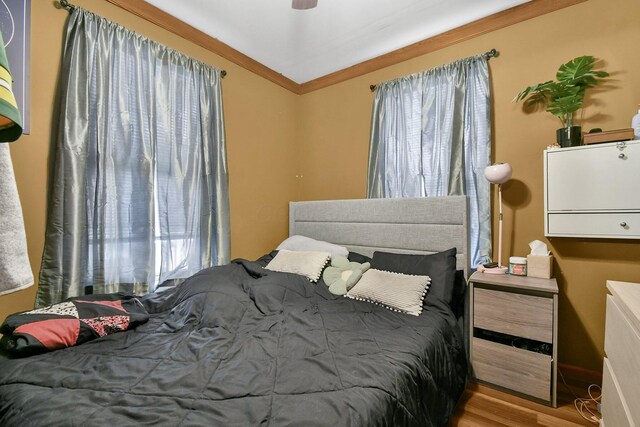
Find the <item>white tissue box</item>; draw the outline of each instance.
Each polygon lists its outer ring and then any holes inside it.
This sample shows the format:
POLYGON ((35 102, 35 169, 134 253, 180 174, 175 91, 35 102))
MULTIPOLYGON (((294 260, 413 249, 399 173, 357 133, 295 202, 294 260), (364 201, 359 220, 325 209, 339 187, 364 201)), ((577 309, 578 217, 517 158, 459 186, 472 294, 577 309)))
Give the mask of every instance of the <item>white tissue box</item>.
POLYGON ((552 277, 552 273, 553 259, 552 255, 544 256, 546 255, 527 255, 527 276, 532 277, 549 279, 552 277))

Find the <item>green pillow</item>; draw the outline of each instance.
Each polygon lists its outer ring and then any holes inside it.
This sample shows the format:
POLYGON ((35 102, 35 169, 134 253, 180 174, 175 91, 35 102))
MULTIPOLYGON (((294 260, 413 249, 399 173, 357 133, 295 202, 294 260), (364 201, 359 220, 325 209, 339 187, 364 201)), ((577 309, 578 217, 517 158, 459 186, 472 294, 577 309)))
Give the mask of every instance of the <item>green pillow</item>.
POLYGON ((337 295, 345 295, 358 281, 361 278, 362 274, 370 268, 370 262, 363 263, 351 262, 345 257, 336 256, 331 260, 331 265, 325 269, 322 276, 331 293, 337 295))

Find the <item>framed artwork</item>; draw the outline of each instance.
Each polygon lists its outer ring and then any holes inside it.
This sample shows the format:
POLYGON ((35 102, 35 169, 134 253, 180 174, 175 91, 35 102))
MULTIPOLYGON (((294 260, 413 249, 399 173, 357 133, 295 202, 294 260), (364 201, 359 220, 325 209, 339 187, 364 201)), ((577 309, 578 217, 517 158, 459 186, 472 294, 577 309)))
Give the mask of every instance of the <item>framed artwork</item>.
POLYGON ((30 100, 29 90, 30 70, 30 24, 31 0, 0 0, 0 26, 11 73, 14 80, 12 87, 23 122, 23 134, 30 134, 30 110, 29 106, 30 100))

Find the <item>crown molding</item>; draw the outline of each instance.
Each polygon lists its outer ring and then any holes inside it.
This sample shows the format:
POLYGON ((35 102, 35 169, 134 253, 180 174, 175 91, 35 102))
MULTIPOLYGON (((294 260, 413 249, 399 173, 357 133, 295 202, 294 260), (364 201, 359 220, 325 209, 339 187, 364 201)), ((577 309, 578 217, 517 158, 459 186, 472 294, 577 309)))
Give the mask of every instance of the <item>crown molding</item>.
MULTIPOLYGON (((440 34, 377 57, 302 84, 301 85, 300 94, 304 94, 336 84, 389 66, 397 64, 422 55, 433 52, 496 30, 564 8, 587 1, 588 0, 532 0, 532 1, 513 7, 440 34)), ((499 51, 499 46, 494 46, 499 51)))
POLYGON ((300 85, 268 67, 231 47, 156 7, 142 0, 106 0, 109 2, 160 27, 193 43, 209 51, 290 91, 299 94, 300 85))
POLYGON ((508 26, 587 1, 588 0, 534 0, 497 13, 446 32, 363 62, 304 83, 299 84, 218 40, 142 0, 105 0, 113 4, 195 44, 204 48, 292 92, 300 95, 315 91, 422 55, 465 41, 508 26))

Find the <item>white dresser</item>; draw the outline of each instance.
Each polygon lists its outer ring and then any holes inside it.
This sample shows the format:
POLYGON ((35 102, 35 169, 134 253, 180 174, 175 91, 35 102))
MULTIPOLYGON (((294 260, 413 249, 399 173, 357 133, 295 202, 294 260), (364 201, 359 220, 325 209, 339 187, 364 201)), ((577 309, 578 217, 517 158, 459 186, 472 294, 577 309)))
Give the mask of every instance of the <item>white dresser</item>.
POLYGON ((640 141, 627 141, 559 149, 545 150, 544 157, 545 199, 545 236, 636 239, 640 239, 640 141))
POLYGON ((603 372, 602 405, 602 426, 613 427, 640 427, 640 283, 632 283, 608 281, 607 287, 611 294, 607 296, 605 341, 605 354, 603 372))

